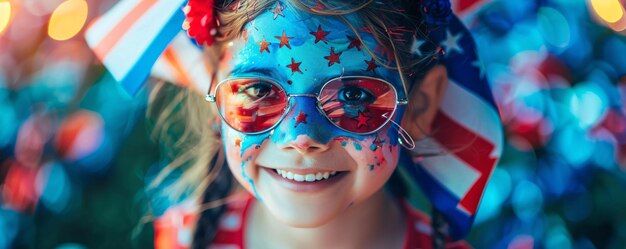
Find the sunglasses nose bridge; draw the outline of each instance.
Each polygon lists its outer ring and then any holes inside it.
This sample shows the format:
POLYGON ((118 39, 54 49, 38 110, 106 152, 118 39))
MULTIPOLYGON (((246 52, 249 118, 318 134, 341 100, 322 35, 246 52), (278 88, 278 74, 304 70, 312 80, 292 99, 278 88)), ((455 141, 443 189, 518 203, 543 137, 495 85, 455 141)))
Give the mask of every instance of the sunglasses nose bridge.
POLYGON ((273 136, 278 144, 288 144, 296 139, 301 135, 305 135, 309 137, 317 143, 322 144, 327 144, 336 136, 344 133, 329 122, 325 116, 321 113, 317 107, 317 99, 315 95, 309 96, 303 96, 299 95, 290 97, 287 112, 282 121, 276 128, 273 136))

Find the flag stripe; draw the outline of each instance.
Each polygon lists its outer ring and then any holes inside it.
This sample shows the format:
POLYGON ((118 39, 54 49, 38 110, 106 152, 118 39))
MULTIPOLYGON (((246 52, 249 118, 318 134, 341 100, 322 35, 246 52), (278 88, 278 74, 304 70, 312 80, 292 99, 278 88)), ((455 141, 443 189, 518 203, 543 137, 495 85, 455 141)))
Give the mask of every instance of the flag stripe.
MULTIPOLYGON (((144 51, 136 61, 132 67, 126 70, 125 76, 121 82, 128 92, 135 95, 141 87, 148 76, 155 62, 171 41, 180 31, 180 25, 184 20, 185 16, 182 11, 177 11, 168 22, 167 27, 160 30, 160 31, 152 41, 148 47, 143 50, 144 51)), ((121 58, 117 58, 119 64, 110 65, 110 68, 121 64, 119 60, 123 59, 123 54, 118 53, 121 58)), ((110 62, 116 62, 114 59, 110 62)))
POLYGON ((127 33, 132 25, 136 23, 157 1, 155 0, 142 0, 126 15, 124 17, 98 44, 94 49, 95 53, 99 55, 102 58, 106 58, 109 53, 117 43, 123 35, 127 33))
MULTIPOLYGON (((450 117, 440 111, 435 118, 435 122, 438 126, 441 132, 434 133, 433 137, 451 153, 445 156, 451 157, 453 156, 463 161, 465 166, 470 167, 477 173, 479 179, 474 179, 475 176, 461 170, 462 177, 469 177, 472 182, 464 191, 466 191, 461 197, 460 204, 463 209, 468 211, 472 214, 475 214, 478 204, 487 181, 496 164, 497 158, 494 152, 495 145, 482 137, 461 125, 450 117)), ((447 179, 441 179, 442 183, 448 188, 458 185, 458 179, 451 180, 447 179)), ((446 165, 446 170, 449 166, 446 164, 436 164, 439 166, 446 165)), ((459 170, 455 168, 453 171, 459 170)))
POLYGON ((424 193, 435 207, 440 211, 446 214, 450 227, 450 235, 454 238, 460 238, 465 236, 472 224, 474 218, 474 214, 469 214, 465 211, 461 211, 457 208, 459 199, 453 194, 443 185, 444 183, 432 177, 424 168, 420 163, 416 167, 411 158, 405 151, 402 151, 400 159, 401 164, 405 167, 399 167, 401 174, 405 174, 415 182, 409 182, 409 184, 417 183, 424 189, 424 193))
POLYGON ((197 46, 192 40, 188 38, 186 32, 181 31, 174 39, 169 46, 166 51, 156 62, 152 71, 152 76, 166 80, 173 83, 183 85, 186 80, 189 84, 184 86, 190 87, 201 94, 206 94, 211 80, 209 63, 205 60, 202 48, 197 46))
MULTIPOLYGON (((486 79, 482 78, 479 71, 473 63, 478 61, 477 55, 473 52, 467 51, 462 55, 454 54, 444 59, 450 80, 456 82, 458 86, 479 97, 492 108, 496 106, 490 87, 486 79)), ((475 49, 472 37, 466 34, 461 38, 460 43, 472 43, 471 47, 467 48, 463 50, 475 49)))
POLYGON ((182 32, 173 42, 174 48, 179 59, 180 58, 185 58, 181 61, 183 66, 190 78, 194 88, 195 88, 202 94, 206 94, 208 90, 211 79, 211 67, 206 59, 202 50, 192 41, 188 38, 185 32, 182 32))
MULTIPOLYGON (((122 19, 142 1, 136 0, 127 0, 125 1, 121 1, 112 7, 105 15, 95 18, 89 26, 86 35, 86 39, 90 47, 93 48, 103 40, 117 25, 121 19, 122 19)), ((104 57, 98 57, 102 59, 104 57)))
POLYGON ((442 183, 447 183, 442 186, 453 194, 456 198, 460 199, 464 197, 474 183, 481 177, 481 173, 461 160, 450 154, 441 156, 425 157, 421 163, 425 171, 429 173, 434 179, 442 183))
POLYGON ((164 52, 163 57, 172 70, 176 83, 182 86, 186 87, 191 85, 191 81, 187 75, 188 74, 183 67, 181 62, 177 56, 176 53, 172 47, 168 47, 164 52))
POLYGON ((457 1, 456 10, 459 12, 463 12, 475 5, 480 3, 484 1, 485 0, 459 0, 457 1))
MULTIPOLYGON (((480 98, 460 86, 456 81, 450 80, 441 105, 440 111, 444 113, 449 117, 454 117, 454 120, 467 129, 495 145, 495 150, 491 153, 496 153, 499 155, 502 150, 502 133, 500 123, 499 114, 494 107, 480 98)), ((436 120, 433 127, 438 127, 436 120)))
POLYGON ((472 14, 478 10, 483 6, 489 2, 491 1, 489 0, 456 0, 458 1, 453 1, 453 7, 454 13, 455 13, 460 17, 464 19, 467 18, 468 15, 472 14))
POLYGON ((184 0, 160 0, 154 5, 137 20, 121 38, 104 59, 104 63, 116 78, 126 87, 130 87, 128 90, 140 87, 148 76, 154 63, 170 42, 181 29, 181 24, 184 20, 184 14, 181 9, 184 0), (140 70, 140 72, 133 71, 140 70))

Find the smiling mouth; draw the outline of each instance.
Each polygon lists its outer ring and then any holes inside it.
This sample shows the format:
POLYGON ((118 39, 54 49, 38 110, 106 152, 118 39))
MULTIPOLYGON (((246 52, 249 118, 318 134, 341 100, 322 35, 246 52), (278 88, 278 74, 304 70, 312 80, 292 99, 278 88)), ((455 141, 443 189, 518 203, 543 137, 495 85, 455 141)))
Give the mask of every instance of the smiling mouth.
POLYGON ((303 172, 301 171, 297 173, 291 172, 289 170, 269 168, 267 167, 260 167, 266 172, 281 186, 287 189, 297 192, 306 192, 311 193, 324 191, 325 189, 329 189, 333 186, 337 186, 346 177, 350 175, 350 171, 313 171, 308 169, 309 172, 303 172))
POLYGON ((327 180, 332 178, 345 172, 338 171, 320 172, 313 174, 314 173, 306 174, 299 174, 291 172, 285 170, 275 169, 271 169, 274 173, 286 179, 298 182, 315 182, 327 180))

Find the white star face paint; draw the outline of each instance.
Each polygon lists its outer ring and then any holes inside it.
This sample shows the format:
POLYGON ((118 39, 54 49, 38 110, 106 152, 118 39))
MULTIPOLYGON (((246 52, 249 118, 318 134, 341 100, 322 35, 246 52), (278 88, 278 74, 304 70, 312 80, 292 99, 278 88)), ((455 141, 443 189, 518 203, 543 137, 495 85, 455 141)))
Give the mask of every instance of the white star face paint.
MULTIPOLYGON (((270 130, 253 135, 242 133, 223 122, 222 134, 228 163, 232 172, 242 185, 259 199, 276 218, 290 225, 301 227, 319 226, 335 218, 355 203, 363 202, 382 189, 397 165, 399 149, 396 130, 387 123, 374 133, 359 135, 342 129, 335 125, 321 112, 315 97, 328 80, 342 76, 365 76, 378 78, 390 83, 398 98, 406 98, 397 72, 376 64, 365 50, 365 46, 373 51, 383 51, 368 32, 359 32, 363 43, 355 38, 354 32, 338 18, 316 16, 297 10, 285 8, 276 20, 274 12, 266 11, 254 20, 254 26, 247 25, 247 38, 236 41, 237 45, 231 47, 232 58, 227 62, 230 66, 219 74, 229 78, 246 77, 260 77, 274 81, 292 97, 288 100, 289 112, 270 130)), ((353 114, 357 127, 366 126, 373 117, 356 109, 353 114)), ((399 122, 403 109, 394 110, 394 121, 399 122)), ((350 97, 367 95, 346 90, 344 95, 350 97)), ((250 93, 255 95, 265 91, 254 88, 250 93)), ((371 93, 368 98, 385 98, 371 93)), ((249 91, 251 88, 243 88, 233 92, 249 91)), ((255 112, 255 117, 264 114, 255 112)))

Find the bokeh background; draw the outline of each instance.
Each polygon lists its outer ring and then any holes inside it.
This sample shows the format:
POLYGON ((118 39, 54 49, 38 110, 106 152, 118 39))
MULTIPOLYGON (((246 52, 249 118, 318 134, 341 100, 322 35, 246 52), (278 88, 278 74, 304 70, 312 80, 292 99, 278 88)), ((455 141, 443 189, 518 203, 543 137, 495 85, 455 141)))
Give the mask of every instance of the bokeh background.
MULTIPOLYGON (((503 121, 506 137, 503 156, 489 183, 477 216, 476 224, 467 240, 476 248, 585 248, 626 248, 626 22, 625 0, 614 0, 459 0, 453 2, 457 12, 474 33, 485 72, 490 81, 503 121)), ((154 226, 147 217, 150 193, 145 190, 150 178, 162 165, 160 147, 149 139, 145 114, 148 96, 145 90, 130 98, 104 69, 86 45, 83 36, 89 22, 115 4, 116 0, 0 0, 0 248, 154 248, 154 226)))

